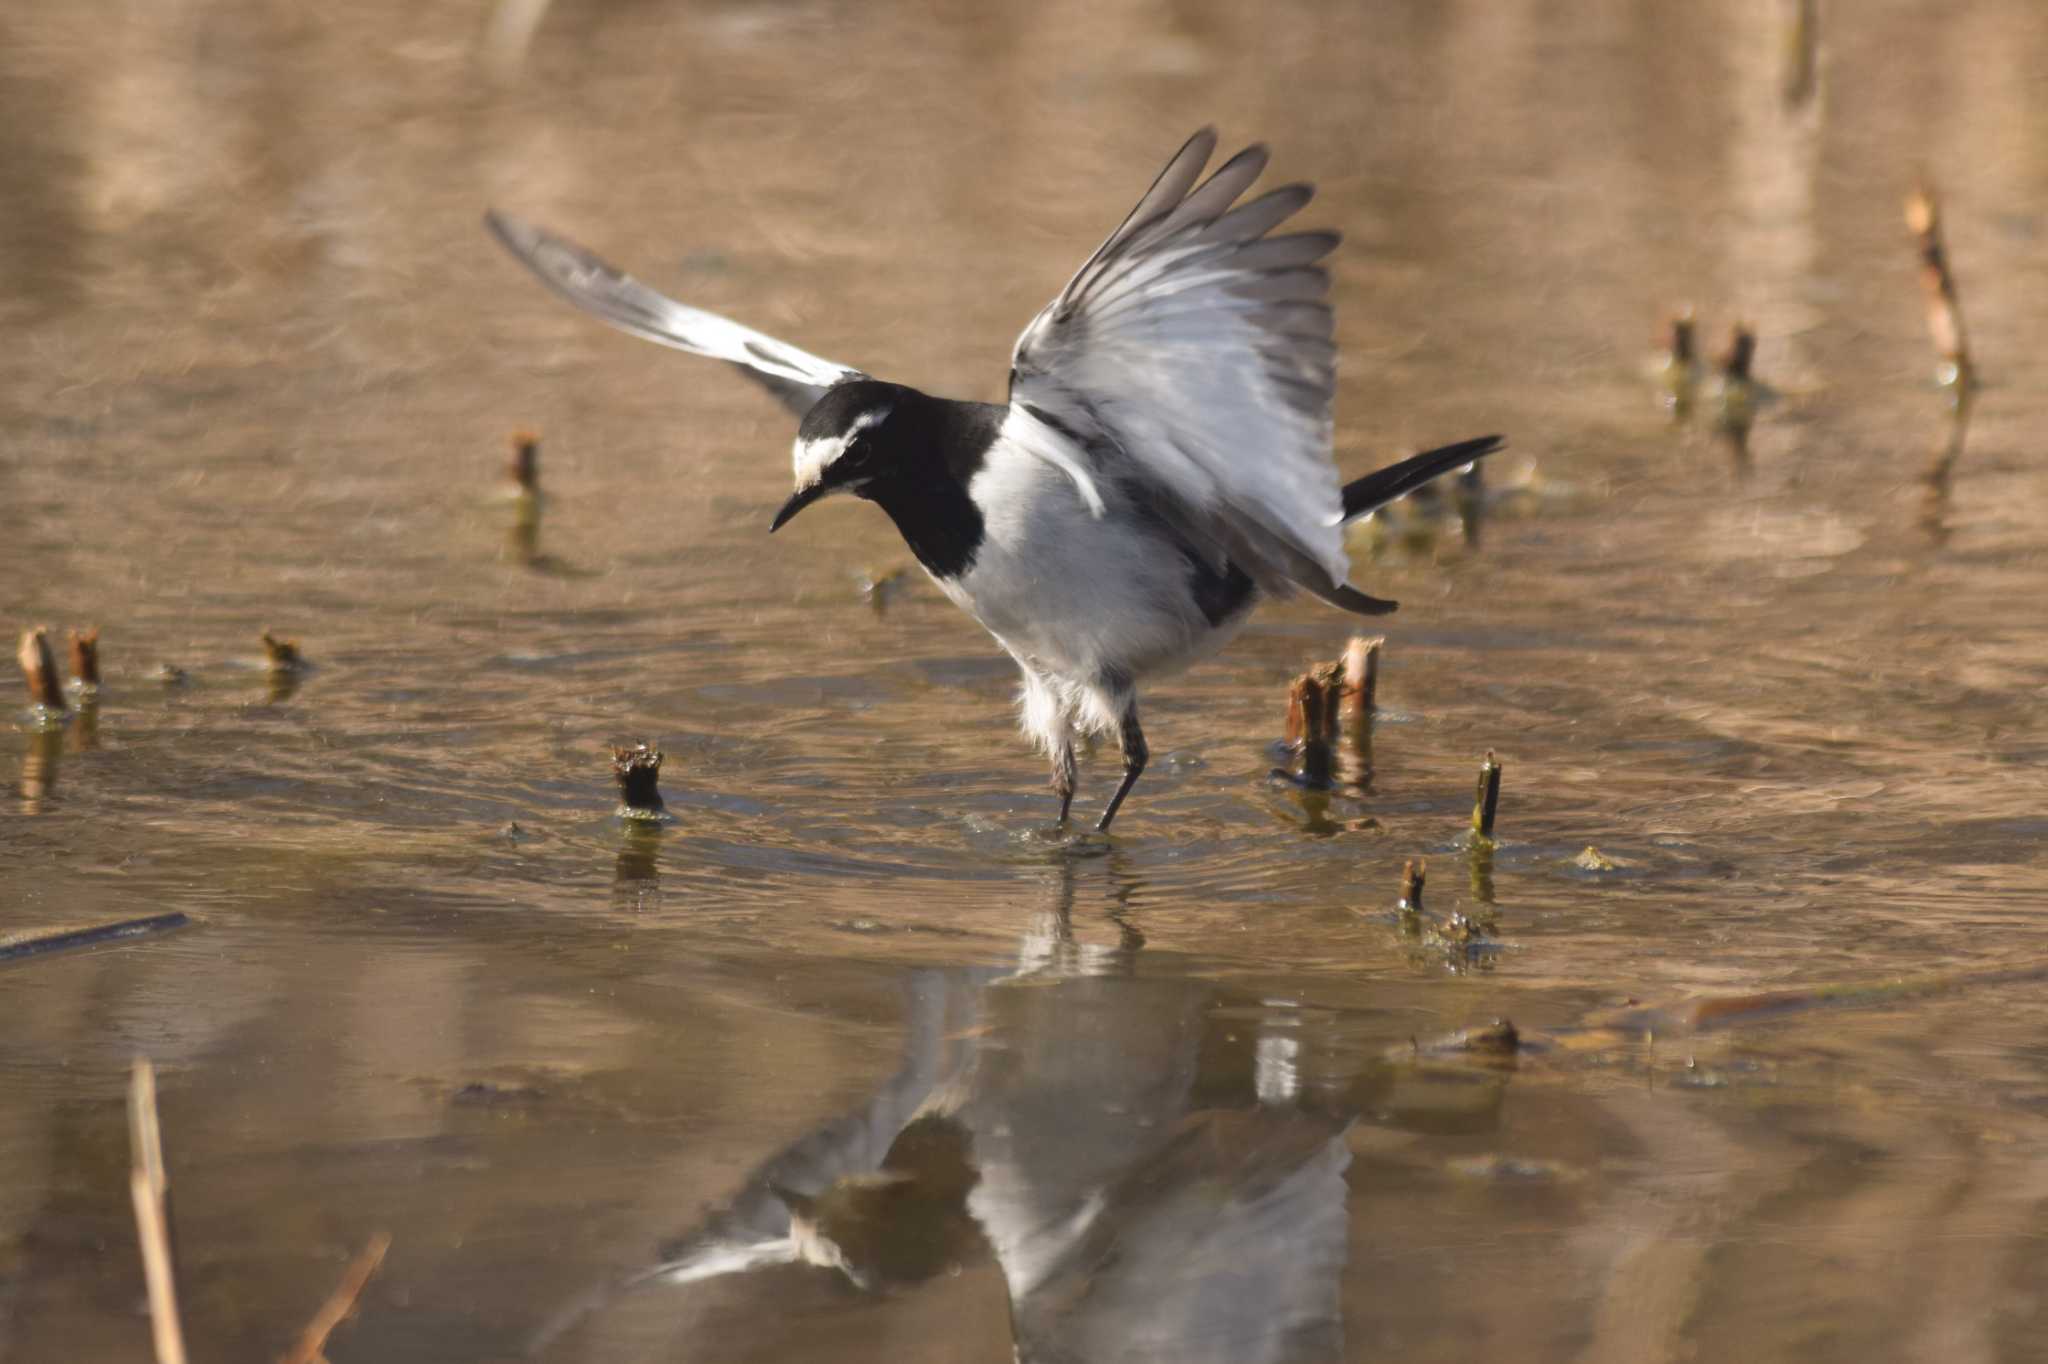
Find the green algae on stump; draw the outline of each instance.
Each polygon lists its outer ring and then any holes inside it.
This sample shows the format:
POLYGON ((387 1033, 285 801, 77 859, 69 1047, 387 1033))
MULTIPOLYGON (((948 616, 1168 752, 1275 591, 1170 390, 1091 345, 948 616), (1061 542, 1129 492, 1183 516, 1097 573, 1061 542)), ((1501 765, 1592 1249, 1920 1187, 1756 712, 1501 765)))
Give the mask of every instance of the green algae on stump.
POLYGON ((1594 846, 1588 845, 1583 851, 1571 859, 1571 864, 1583 870, 1594 872, 1605 872, 1619 869, 1622 864, 1603 854, 1594 846))

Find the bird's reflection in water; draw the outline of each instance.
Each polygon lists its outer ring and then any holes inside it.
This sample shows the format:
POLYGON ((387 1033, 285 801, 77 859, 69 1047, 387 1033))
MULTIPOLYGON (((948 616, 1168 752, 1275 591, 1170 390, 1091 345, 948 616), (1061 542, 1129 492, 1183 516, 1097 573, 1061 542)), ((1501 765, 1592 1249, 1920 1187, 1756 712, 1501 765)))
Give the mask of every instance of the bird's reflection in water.
MULTIPOLYGON (((658 1263, 575 1304, 540 1336, 534 1352, 551 1359, 798 1357, 812 1347, 768 1339, 821 1319, 847 1322, 861 1299, 915 1314, 924 1300, 941 1302, 959 1357, 987 1357, 967 1347, 968 1321, 1005 1323, 1018 1361, 1310 1361, 1342 1356, 1340 1293, 1347 1243, 1346 1130, 1357 1116, 1422 1128, 1486 1128, 1496 1121, 1505 1070, 1462 1071, 1451 1095, 1418 1096, 1415 1066, 1389 1063, 1313 1064, 1328 1049, 1302 1010, 1218 983, 1154 970, 1127 918, 1129 884, 1109 914, 1075 929, 1075 867, 1056 869, 1050 907, 1033 916, 1015 967, 912 971, 903 1064, 866 1106, 823 1125, 759 1165, 725 1206, 660 1251, 658 1263), (976 1313, 964 1305, 979 1291, 1000 1304, 976 1313)), ((818 1345, 845 1359, 858 1355, 850 1328, 818 1345)))

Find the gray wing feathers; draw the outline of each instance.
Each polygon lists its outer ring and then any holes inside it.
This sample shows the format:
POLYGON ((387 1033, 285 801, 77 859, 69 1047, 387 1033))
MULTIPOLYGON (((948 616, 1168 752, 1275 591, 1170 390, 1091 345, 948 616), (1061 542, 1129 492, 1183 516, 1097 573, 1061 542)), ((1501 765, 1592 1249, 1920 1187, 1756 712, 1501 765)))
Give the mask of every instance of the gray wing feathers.
POLYGON ((624 331, 683 351, 729 361, 763 386, 790 410, 800 415, 831 385, 860 375, 858 371, 807 353, 721 316, 678 303, 630 277, 573 242, 494 210, 486 214, 486 223, 493 235, 548 287, 578 307, 624 331))
POLYGON ((1235 560, 1271 591, 1296 584, 1325 597, 1343 593, 1348 566, 1341 539, 1339 481, 1329 455, 1335 358, 1327 272, 1318 264, 1341 240, 1334 231, 1267 236, 1311 200, 1310 186, 1289 185, 1239 203, 1268 163, 1264 148, 1253 146, 1229 159, 1197 187, 1197 179, 1216 146, 1215 133, 1205 128, 1184 146, 1120 225, 1021 335, 1013 357, 1011 400, 1049 414, 1087 441, 1101 479, 1134 483, 1203 549, 1235 560))

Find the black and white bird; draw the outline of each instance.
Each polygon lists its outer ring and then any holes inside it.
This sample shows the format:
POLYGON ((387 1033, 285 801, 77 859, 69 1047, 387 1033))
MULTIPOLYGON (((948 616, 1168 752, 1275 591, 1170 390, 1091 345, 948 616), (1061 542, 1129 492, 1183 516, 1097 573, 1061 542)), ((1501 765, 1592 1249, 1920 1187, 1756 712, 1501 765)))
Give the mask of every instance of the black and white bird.
POLYGON ((1325 258, 1341 240, 1332 230, 1270 235, 1312 199, 1312 186, 1294 183, 1239 202, 1268 163, 1265 147, 1247 147, 1197 183, 1217 144, 1208 128, 1182 146, 1128 216, 1019 336, 1005 404, 942 399, 815 356, 724 318, 672 301, 561 238, 493 211, 486 219, 495 236, 553 290, 616 327, 671 347, 735 363, 802 417, 794 449, 795 491, 771 521, 775 531, 813 502, 842 491, 879 504, 940 588, 992 634, 1022 669, 1021 725, 1048 757, 1064 823, 1075 791, 1077 736, 1116 733, 1123 756, 1123 778, 1096 825, 1106 830, 1148 761, 1136 688, 1219 649, 1244 623, 1259 599, 1303 590, 1353 614, 1379 615, 1397 606, 1350 587, 1344 524, 1501 446, 1491 435, 1419 454, 1344 485, 1331 459, 1335 348, 1325 258))

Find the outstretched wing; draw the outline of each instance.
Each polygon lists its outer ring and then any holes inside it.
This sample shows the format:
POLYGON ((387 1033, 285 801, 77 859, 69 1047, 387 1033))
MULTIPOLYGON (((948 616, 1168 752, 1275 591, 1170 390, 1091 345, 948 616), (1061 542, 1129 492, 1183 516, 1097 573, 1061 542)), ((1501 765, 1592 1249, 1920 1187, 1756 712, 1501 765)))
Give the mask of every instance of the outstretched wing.
POLYGON ((829 386, 861 376, 860 372, 813 355, 720 316, 676 302, 627 275, 572 242, 494 210, 484 218, 493 235, 546 285, 580 308, 625 331, 680 350, 732 362, 767 389, 791 411, 801 416, 829 386))
POLYGON ((1312 187, 1292 184, 1238 204, 1267 163, 1266 149, 1255 145, 1230 158, 1197 188, 1196 181, 1217 145, 1213 129, 1191 137, 1124 221, 1020 336, 1013 356, 1010 401, 1081 441, 1105 476, 1140 481, 1150 501, 1164 503, 1178 528, 1218 556, 1233 559, 1271 590, 1293 583, 1342 604, 1349 567, 1342 542, 1340 485, 1330 455, 1335 353, 1327 274, 1318 262, 1340 242, 1334 231, 1267 235, 1311 200, 1312 187))

